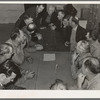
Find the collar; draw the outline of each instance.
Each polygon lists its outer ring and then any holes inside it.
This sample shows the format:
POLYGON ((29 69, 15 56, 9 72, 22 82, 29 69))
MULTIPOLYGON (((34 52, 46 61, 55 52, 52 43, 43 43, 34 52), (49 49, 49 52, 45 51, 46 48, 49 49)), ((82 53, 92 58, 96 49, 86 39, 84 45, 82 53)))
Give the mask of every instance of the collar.
POLYGON ((75 31, 77 30, 78 25, 72 29, 75 31))

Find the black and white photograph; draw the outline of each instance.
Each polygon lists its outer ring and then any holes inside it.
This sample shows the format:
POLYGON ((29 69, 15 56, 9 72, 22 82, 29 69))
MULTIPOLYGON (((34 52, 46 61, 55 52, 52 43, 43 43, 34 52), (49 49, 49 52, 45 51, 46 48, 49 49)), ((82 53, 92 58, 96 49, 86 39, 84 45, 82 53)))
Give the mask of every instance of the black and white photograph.
POLYGON ((100 4, 96 3, 95 4, 91 3, 84 4, 68 3, 59 3, 61 4, 53 3, 23 3, 19 4, 0 4, 0 90, 100 90, 100 4))

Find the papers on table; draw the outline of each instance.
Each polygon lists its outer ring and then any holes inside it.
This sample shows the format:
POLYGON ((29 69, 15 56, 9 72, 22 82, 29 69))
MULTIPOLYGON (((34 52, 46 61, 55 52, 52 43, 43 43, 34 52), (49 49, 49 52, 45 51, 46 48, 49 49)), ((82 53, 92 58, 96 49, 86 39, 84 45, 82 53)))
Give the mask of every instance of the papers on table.
POLYGON ((43 61, 55 61, 55 54, 44 54, 43 57, 43 61))

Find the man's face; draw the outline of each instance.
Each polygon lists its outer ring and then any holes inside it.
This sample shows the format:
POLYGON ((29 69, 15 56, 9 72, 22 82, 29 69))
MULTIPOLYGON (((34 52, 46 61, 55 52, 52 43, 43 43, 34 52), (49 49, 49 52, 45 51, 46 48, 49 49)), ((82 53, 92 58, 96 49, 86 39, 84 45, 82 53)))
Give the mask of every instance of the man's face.
POLYGON ((7 76, 4 74, 0 74, 1 82, 2 85, 6 85, 11 82, 13 82, 16 77, 16 75, 13 71, 11 75, 12 76, 7 76))
POLYGON ((0 55, 0 61, 1 63, 5 61, 5 60, 10 58, 13 52, 12 47, 11 47, 7 45, 3 45, 1 46, 0 55))
POLYGON ((19 33, 16 39, 16 44, 19 45, 22 43, 24 43, 26 41, 26 37, 23 31, 19 30, 19 33))
POLYGON ((57 16, 59 20, 62 20, 64 16, 63 12, 59 11, 61 12, 58 12, 58 16, 57 16))
POLYGON ((0 54, 5 54, 10 52, 9 47, 8 45, 1 45, 0 50, 0 54))
POLYGON ((50 15, 55 11, 55 7, 51 6, 48 8, 48 14, 50 15))
POLYGON ((90 38, 90 34, 89 31, 86 35, 87 40, 89 41, 93 40, 90 38))
POLYGON ((30 18, 24 20, 25 24, 27 25, 33 22, 33 18, 32 17, 28 17, 30 18))
POLYGON ((43 5, 39 5, 38 7, 37 5, 37 12, 40 13, 44 10, 44 6, 43 5))
POLYGON ((26 37, 23 31, 19 30, 20 34, 19 37, 19 41, 23 43, 25 42, 26 38, 26 37))
POLYGON ((59 83, 57 87, 57 90, 66 90, 66 86, 62 84, 59 83))
POLYGON ((72 21, 72 17, 70 17, 69 22, 70 25, 73 29, 75 26, 75 22, 72 21))
POLYGON ((63 24, 65 27, 69 25, 69 21, 66 19, 64 19, 63 22, 63 24))
POLYGON ((66 90, 66 86, 61 83, 56 84, 53 88, 53 90, 66 90))

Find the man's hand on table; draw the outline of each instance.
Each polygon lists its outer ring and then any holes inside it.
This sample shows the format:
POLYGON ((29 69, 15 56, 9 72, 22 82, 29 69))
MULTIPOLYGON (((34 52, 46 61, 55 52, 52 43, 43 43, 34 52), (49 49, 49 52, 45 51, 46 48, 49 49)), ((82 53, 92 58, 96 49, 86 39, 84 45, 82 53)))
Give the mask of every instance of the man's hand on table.
POLYGON ((65 44, 65 46, 69 46, 70 44, 70 42, 66 41, 65 44))
POLYGON ((36 35, 39 41, 40 40, 42 39, 42 35, 40 33, 36 33, 36 35))
POLYGON ((25 75, 24 76, 25 80, 30 79, 31 79, 35 76, 35 72, 31 71, 26 71, 25 75))
POLYGON ((41 31, 43 29, 46 29, 46 27, 40 27, 41 31))
POLYGON ((56 26, 52 23, 50 24, 49 25, 49 26, 51 30, 55 30, 56 28, 56 26))

